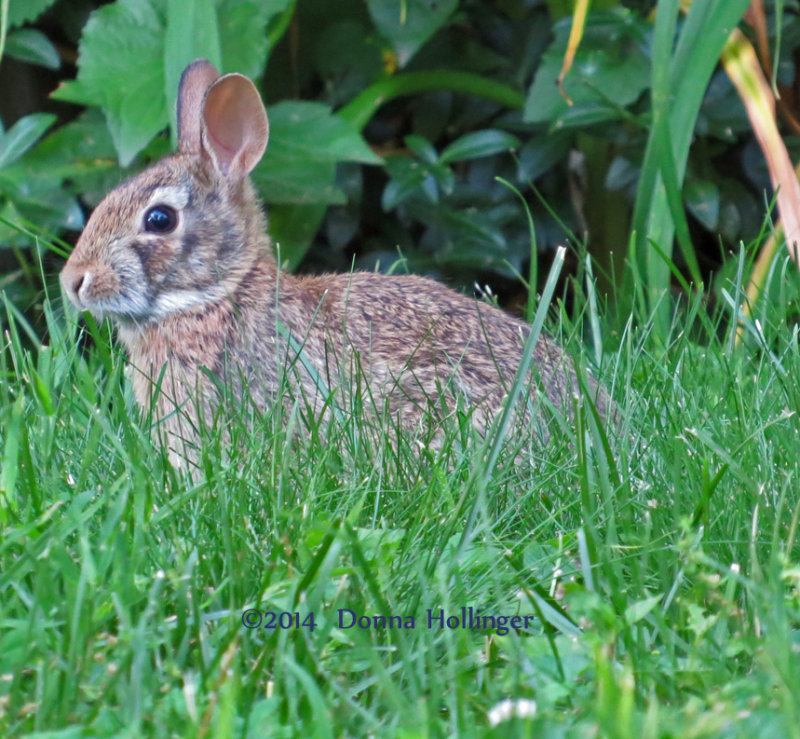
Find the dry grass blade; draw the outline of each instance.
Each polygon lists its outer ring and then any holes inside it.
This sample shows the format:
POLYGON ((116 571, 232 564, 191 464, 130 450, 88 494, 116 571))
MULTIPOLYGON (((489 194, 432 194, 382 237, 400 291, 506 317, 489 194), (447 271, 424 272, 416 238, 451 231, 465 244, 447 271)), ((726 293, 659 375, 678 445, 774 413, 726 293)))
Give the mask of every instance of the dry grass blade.
POLYGON ((564 98, 568 105, 572 106, 573 102, 563 86, 563 80, 569 72, 572 66, 576 52, 583 36, 590 0, 576 0, 572 25, 564 58, 561 70, 557 79, 557 85, 561 94, 564 98))
POLYGON ((800 259, 798 244, 800 240, 800 184, 776 124, 774 95, 763 73, 753 47, 740 31, 734 29, 723 50, 722 63, 745 106, 750 122, 767 162, 772 185, 775 190, 778 209, 782 219, 786 245, 796 264, 800 259))
MULTIPOLYGON (((767 163, 781 219, 776 225, 776 231, 769 238, 763 247, 754 266, 746 292, 746 299, 741 307, 741 315, 748 316, 763 287, 766 275, 777 251, 779 237, 783 236, 792 259, 799 265, 798 242, 800 238, 800 185, 797 172, 792 163, 777 127, 775 111, 776 105, 774 93, 763 72, 753 47, 740 31, 735 30, 731 35, 723 51, 722 63, 744 104, 750 121, 767 163)), ((737 345, 742 339, 743 331, 739 325, 736 338, 737 345)))

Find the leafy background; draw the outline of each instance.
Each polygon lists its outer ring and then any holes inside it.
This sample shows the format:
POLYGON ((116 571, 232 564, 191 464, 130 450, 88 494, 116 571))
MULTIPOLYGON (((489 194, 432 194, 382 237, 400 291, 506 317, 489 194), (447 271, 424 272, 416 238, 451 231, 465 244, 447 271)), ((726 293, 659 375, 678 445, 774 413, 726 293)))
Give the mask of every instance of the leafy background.
MULTIPOLYGON (((288 268, 313 271, 380 267, 428 273, 467 289, 476 281, 489 286, 512 311, 526 304, 526 280, 542 275, 556 245, 570 245, 573 273, 581 281, 584 250, 590 252, 602 292, 622 300, 631 226, 652 117, 650 64, 654 48, 653 2, 595 1, 572 67, 561 92, 556 85, 572 21, 569 1, 505 0, 499 3, 372 0, 116 0, 10 2, 0 85, 0 282, 17 308, 36 322, 44 279, 52 279, 65 252, 42 247, 38 235, 73 243, 93 206, 112 185, 167 152, 174 141, 174 106, 178 75, 189 60, 204 55, 225 71, 240 71, 259 81, 271 119, 271 142, 254 176, 270 212, 270 229, 288 268), (533 214, 536 240, 532 249, 527 215, 515 187, 533 214)), ((712 67, 708 86, 705 80, 681 193, 699 276, 709 285, 741 242, 754 254, 760 244, 769 179, 743 108, 725 73, 712 67)), ((797 1, 781 3, 779 24, 770 3, 766 6, 776 52, 776 80, 791 111, 796 74, 795 51, 800 34, 797 1)), ((686 271, 685 251, 675 255, 676 269, 686 271)), ((736 19, 748 3, 727 4, 736 19)))

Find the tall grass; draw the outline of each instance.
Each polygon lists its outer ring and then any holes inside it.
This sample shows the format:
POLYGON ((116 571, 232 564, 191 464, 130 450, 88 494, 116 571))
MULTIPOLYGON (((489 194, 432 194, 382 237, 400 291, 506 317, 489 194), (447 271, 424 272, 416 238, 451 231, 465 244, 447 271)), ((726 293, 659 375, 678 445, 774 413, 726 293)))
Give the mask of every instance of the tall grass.
POLYGON ((681 190, 687 164, 690 145, 700 107, 712 74, 718 63, 724 44, 749 5, 751 0, 692 0, 684 20, 679 18, 682 4, 679 0, 663 0, 657 5, 654 27, 651 92, 653 116, 634 208, 631 265, 638 274, 632 291, 645 311, 652 313, 655 320, 655 339, 662 339, 669 321, 670 305, 668 298, 673 242, 676 238, 684 261, 696 288, 702 282, 683 207, 681 190))
MULTIPOLYGON (((436 450, 357 412, 310 425, 301 403, 261 415, 245 404, 220 418, 204 436, 196 481, 173 468, 134 407, 120 351, 106 328, 53 315, 57 299, 46 301, 47 343, 33 342, 12 310, 0 354, 0 527, 0 733, 7 736, 299 736, 555 735, 599 732, 605 736, 726 735, 797 736, 800 716, 798 642, 798 422, 800 358, 796 333, 780 315, 763 313, 737 349, 725 329, 736 322, 725 309, 701 322, 706 307, 698 297, 675 312, 660 346, 651 340, 652 320, 630 324, 616 353, 600 357, 600 373, 619 403, 620 427, 613 430, 596 421, 589 402, 575 409, 575 422, 553 419, 548 444, 528 448, 511 432, 503 444, 475 437, 466 411, 452 419, 436 450), (470 607, 484 615, 529 617, 526 628, 474 630, 428 626, 428 612, 457 616, 470 607), (244 628, 244 611, 297 613, 298 628, 244 628), (350 627, 350 611, 360 616, 414 616, 406 628, 350 627)), ((583 361, 567 320, 547 324, 583 361)), ((792 269, 774 272, 774 287, 798 289, 792 269)))

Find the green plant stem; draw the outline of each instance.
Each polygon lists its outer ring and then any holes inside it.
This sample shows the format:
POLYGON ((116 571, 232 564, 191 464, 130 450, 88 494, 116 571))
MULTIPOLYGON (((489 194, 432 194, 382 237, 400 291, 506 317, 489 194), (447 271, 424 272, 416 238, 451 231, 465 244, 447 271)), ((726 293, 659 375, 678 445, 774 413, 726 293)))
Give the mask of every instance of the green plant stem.
POLYGON ((510 108, 522 108, 525 100, 524 95, 512 87, 475 74, 451 70, 432 70, 430 71, 410 72, 380 80, 369 87, 338 111, 340 117, 356 126, 360 131, 367 124, 379 107, 388 101, 397 97, 435 90, 444 90, 463 93, 491 100, 510 108))
MULTIPOLYGON (((633 216, 633 229, 636 235, 630 261, 643 277, 648 308, 655 311, 655 338, 666 336, 670 316, 669 293, 670 265, 676 228, 675 216, 680 216, 681 191, 695 124, 707 86, 728 36, 747 8, 748 0, 694 0, 675 42, 680 3, 676 0, 665 0, 658 5, 654 29, 652 89, 653 121, 644 159, 633 216)), ((684 222, 677 223, 683 254, 686 259, 692 249, 684 222)), ((690 269, 695 270, 688 256, 690 269)))
POLYGON ((270 51, 274 48, 283 37, 290 24, 291 20, 294 15, 296 6, 296 2, 291 2, 277 18, 270 23, 267 33, 268 47, 270 51))
POLYGON ((9 0, 0 0, 0 59, 2 61, 8 29, 8 24, 9 0))
POLYGON ((605 188, 605 180, 614 152, 608 142, 587 132, 577 135, 577 147, 586 156, 587 196, 585 206, 585 216, 588 227, 590 248, 597 272, 598 287, 601 293, 612 295, 616 289, 615 281, 624 271, 628 234, 627 230, 630 219, 630 208, 619 192, 605 188))

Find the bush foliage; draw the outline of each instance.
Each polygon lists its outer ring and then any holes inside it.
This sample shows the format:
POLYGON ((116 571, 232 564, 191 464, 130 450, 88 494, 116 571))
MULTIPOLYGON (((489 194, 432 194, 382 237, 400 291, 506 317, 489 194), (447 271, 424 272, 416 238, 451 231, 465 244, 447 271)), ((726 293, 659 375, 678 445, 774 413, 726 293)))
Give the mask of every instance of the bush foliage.
MULTIPOLYGON (((0 142, 0 266, 12 298, 26 311, 39 295, 36 234, 73 240, 91 208, 120 178, 164 154, 175 140, 174 105, 179 74, 190 60, 204 55, 224 71, 240 71, 257 79, 268 103, 272 141, 254 177, 270 212, 270 228, 285 263, 292 269, 388 268, 402 255, 407 270, 431 273, 457 283, 488 282, 512 304, 525 302, 520 275, 536 280, 536 251, 544 258, 561 242, 592 254, 601 288, 621 287, 626 267, 640 270, 648 286, 663 293, 670 280, 669 261, 676 217, 683 250, 675 260, 690 278, 707 280, 740 241, 756 249, 764 218, 764 193, 769 181, 742 106, 725 74, 716 68, 721 45, 746 8, 747 0, 697 0, 683 19, 674 0, 658 3, 599 0, 592 5, 571 70, 557 86, 573 21, 567 0, 501 2, 396 0, 120 0, 10 3, 3 73, 8 87, 56 88, 50 101, 34 94, 17 105, 7 99, 0 109, 5 125, 0 142), (533 250, 527 216, 516 189, 532 211, 536 238, 533 250), (666 134, 674 144, 671 158, 658 144, 666 134), (670 205, 659 193, 678 188, 670 205)), ((775 50, 776 84, 793 84, 795 40, 800 34, 796 1, 767 6, 775 50)))

